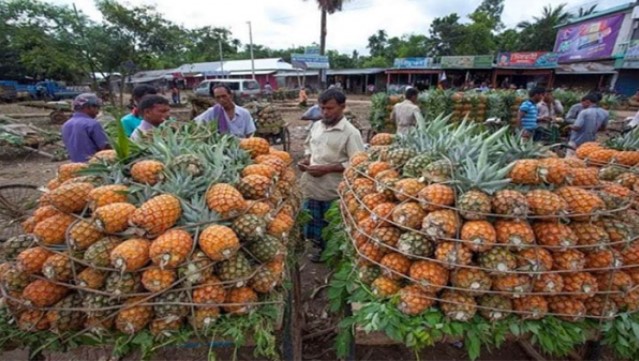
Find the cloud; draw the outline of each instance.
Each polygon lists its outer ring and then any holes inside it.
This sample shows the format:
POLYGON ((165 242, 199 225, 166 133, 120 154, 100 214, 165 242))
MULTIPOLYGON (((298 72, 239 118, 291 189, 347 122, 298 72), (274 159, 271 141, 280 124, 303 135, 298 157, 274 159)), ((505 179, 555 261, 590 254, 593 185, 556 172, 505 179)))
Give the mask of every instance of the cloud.
MULTIPOLYGON (((232 1, 214 0, 128 0, 127 4, 140 5, 153 5, 168 19, 184 26, 193 28, 207 25, 227 27, 232 31, 234 36, 245 44, 249 42, 249 37, 247 21, 252 21, 254 42, 274 48, 287 48, 293 46, 306 46, 319 41, 320 15, 315 0, 236 0, 232 1)), ((434 18, 457 12, 463 20, 480 4, 482 0, 450 0, 434 1, 412 0, 354 0, 345 4, 343 11, 328 16, 327 48, 347 53, 357 50, 362 54, 367 54, 367 39, 379 29, 384 29, 390 37, 413 33, 427 34, 430 24, 434 18)), ((529 2, 522 0, 506 0, 503 21, 510 28, 520 22, 541 14, 543 7, 551 3, 556 6, 555 1, 529 2)), ((99 20, 100 14, 95 8, 93 0, 48 0, 55 3, 72 5, 74 1, 79 9, 94 19, 99 20)), ((626 0, 600 0, 598 9, 602 9, 628 1, 626 0)), ((580 4, 594 2, 590 0, 562 0, 571 8, 578 8, 580 4)))

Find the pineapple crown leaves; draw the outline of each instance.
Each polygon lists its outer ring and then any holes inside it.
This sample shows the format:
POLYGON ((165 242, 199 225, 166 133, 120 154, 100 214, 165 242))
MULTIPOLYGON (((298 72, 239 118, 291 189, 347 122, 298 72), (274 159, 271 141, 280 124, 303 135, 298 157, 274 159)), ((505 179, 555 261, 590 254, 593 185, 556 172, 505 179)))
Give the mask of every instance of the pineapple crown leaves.
POLYGON ((456 176, 456 181, 457 185, 461 190, 466 191, 473 189, 478 189, 488 194, 492 194, 499 190, 504 188, 510 184, 510 179, 506 177, 514 165, 514 163, 505 167, 500 162, 489 163, 489 155, 490 149, 489 145, 486 141, 482 146, 478 156, 476 160, 468 155, 459 168, 459 172, 456 176))
POLYGON ((503 163, 510 163, 518 159, 535 158, 542 158, 546 156, 551 147, 552 146, 545 146, 535 142, 532 140, 523 138, 516 134, 505 134, 498 142, 495 153, 503 163))
POLYGON ((630 151, 639 150, 639 127, 635 127, 635 128, 628 132, 619 136, 610 139, 604 144, 607 146, 614 149, 624 151, 630 151))

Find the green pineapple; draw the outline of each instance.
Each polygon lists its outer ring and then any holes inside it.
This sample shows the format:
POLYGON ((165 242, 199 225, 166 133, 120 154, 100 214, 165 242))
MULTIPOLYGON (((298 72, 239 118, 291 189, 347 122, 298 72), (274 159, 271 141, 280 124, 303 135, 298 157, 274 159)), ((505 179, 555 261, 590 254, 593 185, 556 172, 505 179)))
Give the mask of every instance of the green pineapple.
POLYGON ((29 234, 12 237, 0 245, 0 260, 11 261, 15 259, 19 253, 29 248, 30 248, 36 244, 36 236, 29 234))
POLYGON ((246 214, 239 217, 233 222, 232 227, 233 230, 242 241, 249 242, 259 241, 264 235, 266 230, 266 222, 263 217, 261 217, 254 215, 246 214))
POLYGON ((240 252, 226 261, 219 262, 216 266, 216 273, 223 282, 234 282, 234 287, 243 287, 246 283, 248 277, 250 277, 253 271, 250 263, 244 254, 240 252))
POLYGON ((408 160, 405 164, 402 170, 402 175, 406 177, 412 178, 416 178, 421 177, 423 172, 428 165, 433 161, 433 156, 428 153, 424 153, 416 156, 408 160))
POLYGON ((409 148, 395 148, 397 149, 390 150, 387 155, 388 162, 395 168, 400 168, 404 166, 408 161, 417 155, 416 150, 409 148))
POLYGON ((201 176, 204 172, 205 167, 204 163, 197 155, 193 154, 183 154, 174 158, 169 164, 169 169, 182 172, 193 177, 197 177, 201 176))
POLYGON ((61 334, 65 332, 78 329, 82 327, 86 317, 86 312, 80 311, 68 310, 73 308, 77 309, 82 307, 83 301, 82 297, 77 292, 66 297, 57 303, 52 309, 47 312, 46 316, 54 333, 61 334))
POLYGON ((489 294, 482 296, 479 300, 479 313, 485 318, 490 321, 498 321, 506 318, 511 312, 513 307, 512 302, 509 298, 500 295, 489 294))
POLYGON ((256 292, 265 294, 270 292, 277 286, 279 279, 272 271, 265 267, 262 267, 256 271, 255 275, 251 279, 248 285, 256 292))
POLYGON ((105 284, 105 291, 110 293, 117 297, 137 292, 141 290, 141 277, 139 273, 129 273, 111 272, 107 277, 105 284))
POLYGON ((154 298, 153 303, 156 303, 153 307, 156 319, 173 320, 180 319, 187 316, 191 310, 188 306, 173 304, 170 303, 188 303, 188 298, 186 294, 187 293, 174 291, 172 292, 167 292, 154 298))
POLYGON ((110 252, 121 242, 117 239, 113 238, 106 238, 99 241, 90 246, 84 253, 84 261, 90 265, 94 267, 110 267, 110 252))
POLYGON ((378 266, 367 264, 359 266, 359 270, 358 275, 361 282, 368 285, 373 284, 371 283, 381 275, 381 270, 378 266))
POLYGON ((517 261, 515 256, 507 249, 503 247, 498 247, 492 249, 485 253, 479 254, 479 262, 481 267, 491 270, 496 274, 500 274, 506 272, 513 271, 517 266, 517 261))
POLYGON ((424 169, 421 175, 424 179, 426 181, 433 183, 440 183, 450 181, 451 179, 453 168, 453 164, 448 160, 442 159, 433 162, 427 165, 424 169))
POLYGON ((90 324, 90 328, 94 331, 100 331, 111 328, 107 326, 112 322, 105 322, 108 321, 113 321, 114 318, 106 319, 107 316, 114 314, 118 310, 114 309, 107 309, 110 307, 116 306, 118 303, 116 299, 111 296, 93 293, 86 293, 82 300, 82 307, 86 309, 87 323, 90 324))
POLYGON ((180 279, 184 278, 186 283, 190 285, 195 285, 200 284, 209 279, 213 272, 212 261, 205 253, 200 250, 196 250, 188 261, 181 266, 178 270, 179 277, 180 279))
POLYGON ((599 178, 604 181, 613 181, 620 175, 627 172, 627 168, 621 167, 614 165, 610 165, 604 167, 599 170, 599 178))
POLYGON ((2 276, 2 282, 7 291, 20 292, 31 282, 29 274, 21 271, 13 264, 2 276))
POLYGON ((428 257, 432 256, 435 250, 435 247, 432 241, 420 234, 415 232, 408 232, 401 235, 398 241, 397 245, 397 249, 402 253, 408 256, 423 257, 428 257))
POLYGON ((248 247, 248 253, 261 263, 265 263, 269 262, 279 255, 283 253, 284 247, 280 240, 275 237, 269 235, 265 235, 262 239, 251 243, 248 247))

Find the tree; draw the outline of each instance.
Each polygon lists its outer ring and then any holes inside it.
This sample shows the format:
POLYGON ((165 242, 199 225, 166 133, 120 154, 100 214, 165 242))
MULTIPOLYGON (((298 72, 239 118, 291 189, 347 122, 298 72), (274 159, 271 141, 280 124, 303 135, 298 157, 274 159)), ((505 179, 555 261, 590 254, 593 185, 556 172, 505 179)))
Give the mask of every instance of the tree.
POLYGON ((464 26, 463 31, 464 36, 457 41, 457 45, 455 47, 455 55, 463 55, 492 54, 496 49, 495 38, 492 31, 495 29, 495 20, 485 12, 475 12, 469 16, 472 22, 464 26))
MULTIPOLYGON (((321 12, 321 19, 320 42, 320 55, 325 55, 326 49, 327 23, 327 15, 332 14, 336 12, 341 11, 345 0, 316 0, 319 8, 321 12)), ((325 88, 325 83, 322 79, 322 87, 325 88)))
POLYGON ((579 18, 591 15, 595 13, 596 12, 597 4, 595 4, 588 8, 586 8, 580 7, 577 15, 576 18, 579 18))
POLYGON ((496 47, 497 52, 505 52, 520 51, 520 36, 519 32, 515 29, 508 29, 496 35, 495 39, 496 47))
POLYGON ((381 29, 372 35, 368 39, 368 43, 367 48, 369 49, 370 55, 374 57, 377 56, 385 56, 386 49, 388 45, 388 36, 385 30, 381 29))
POLYGON ((565 23, 570 19, 570 15, 565 10, 566 4, 561 4, 554 8, 550 5, 545 6, 543 10, 542 16, 533 18, 533 22, 526 21, 519 23, 517 27, 521 30, 520 36, 521 42, 521 50, 526 51, 553 51, 557 33, 557 26, 565 23))
POLYGON ((479 7, 475 10, 475 14, 478 13, 484 13, 490 20, 494 25, 494 30, 498 31, 504 28, 504 24, 501 20, 504 8, 504 0, 483 0, 479 7))
POLYGON ((463 38, 464 36, 464 26, 459 23, 460 18, 458 14, 453 13, 444 17, 436 18, 432 22, 429 30, 430 38, 430 51, 429 55, 436 56, 456 55, 456 47, 463 38))

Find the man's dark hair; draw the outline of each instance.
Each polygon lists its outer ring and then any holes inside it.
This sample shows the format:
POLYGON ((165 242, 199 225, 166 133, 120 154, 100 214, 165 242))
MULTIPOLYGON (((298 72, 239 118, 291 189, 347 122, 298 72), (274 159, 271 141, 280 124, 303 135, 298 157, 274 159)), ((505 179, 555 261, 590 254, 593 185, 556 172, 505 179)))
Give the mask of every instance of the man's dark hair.
POLYGON ((531 98, 537 95, 543 95, 546 93, 546 89, 540 87, 536 87, 529 91, 529 97, 531 98))
POLYGON ((592 95, 597 98, 597 102, 600 102, 603 98, 603 94, 600 92, 598 91, 594 91, 590 93, 587 95, 592 95))
POLYGON ((233 92, 231 89, 231 88, 224 84, 220 83, 211 83, 210 90, 210 95, 214 97, 214 93, 215 89, 221 89, 219 88, 225 89, 230 96, 233 96, 233 92))
POLYGON ((333 88, 326 90, 319 95, 318 102, 321 104, 325 104, 331 100, 335 100, 339 105, 344 105, 346 102, 346 98, 345 94, 341 91, 337 89, 333 88))
POLYGON ((145 84, 142 85, 139 85, 134 88, 132 92, 132 97, 135 99, 140 99, 146 95, 152 94, 151 95, 157 94, 157 90, 155 87, 145 84))
POLYGON ((405 98, 408 99, 412 98, 419 95, 419 91, 415 88, 410 88, 405 91, 405 98))
POLYGON ((598 95, 596 94, 591 93, 586 95, 582 98, 582 101, 589 101, 592 103, 598 103, 600 99, 598 95))
POLYGON ((150 109, 156 105, 170 105, 169 101, 165 98, 159 95, 151 94, 144 96, 140 101, 138 108, 138 110, 142 115, 145 110, 150 109))

